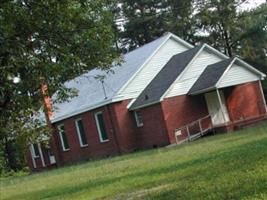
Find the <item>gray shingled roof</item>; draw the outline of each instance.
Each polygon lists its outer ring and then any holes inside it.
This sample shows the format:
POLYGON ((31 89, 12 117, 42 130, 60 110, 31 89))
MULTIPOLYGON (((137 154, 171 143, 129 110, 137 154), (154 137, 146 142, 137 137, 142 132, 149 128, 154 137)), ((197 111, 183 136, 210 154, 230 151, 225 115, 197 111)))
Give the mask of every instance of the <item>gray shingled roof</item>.
POLYGON ((79 90, 78 96, 73 98, 66 102, 53 104, 54 109, 55 108, 53 117, 52 118, 52 122, 55 122, 65 118, 76 114, 81 112, 87 108, 93 107, 99 104, 112 101, 111 100, 117 93, 121 88, 133 75, 153 53, 159 46, 163 44, 165 40, 169 37, 169 33, 137 49, 130 52, 123 56, 124 62, 120 66, 116 66, 112 68, 114 73, 108 73, 97 68, 90 71, 72 80, 65 83, 65 86, 69 88, 75 88, 79 90), (104 83, 105 90, 106 94, 106 99, 103 91, 101 82, 94 77, 101 75, 105 76, 104 83))
POLYGON ((189 95, 196 94, 200 93, 206 91, 204 92, 215 89, 215 87, 217 83, 227 68, 233 60, 235 58, 231 58, 213 64, 208 66, 207 67, 203 72, 195 83, 189 91, 188 93, 189 95))
POLYGON ((162 69, 150 83, 137 98, 134 103, 130 106, 129 110, 134 110, 140 108, 159 102, 162 96, 176 79, 179 76, 189 63, 194 57, 201 48, 203 46, 198 46, 194 48, 173 56, 170 60, 162 69))

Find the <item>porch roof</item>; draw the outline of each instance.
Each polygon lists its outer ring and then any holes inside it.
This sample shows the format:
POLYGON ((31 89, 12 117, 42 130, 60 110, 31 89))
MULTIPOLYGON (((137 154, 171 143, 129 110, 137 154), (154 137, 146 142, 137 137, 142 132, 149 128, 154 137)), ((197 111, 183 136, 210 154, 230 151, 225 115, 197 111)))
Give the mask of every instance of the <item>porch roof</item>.
POLYGON ((206 68, 195 83, 189 91, 188 93, 189 95, 193 95, 202 93, 214 90, 215 88, 216 90, 216 85, 217 83, 223 75, 225 71, 226 71, 228 67, 234 59, 235 58, 230 58, 225 60, 224 60, 210 65, 206 68))

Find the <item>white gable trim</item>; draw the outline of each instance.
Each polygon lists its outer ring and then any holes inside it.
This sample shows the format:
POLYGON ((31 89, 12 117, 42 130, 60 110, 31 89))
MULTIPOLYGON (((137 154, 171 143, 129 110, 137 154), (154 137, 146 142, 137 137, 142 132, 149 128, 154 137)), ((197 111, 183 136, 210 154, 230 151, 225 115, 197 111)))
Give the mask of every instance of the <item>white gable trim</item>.
POLYGON ((237 57, 236 56, 236 60, 246 67, 253 72, 260 75, 263 81, 266 77, 266 74, 263 73, 258 70, 249 64, 237 57))
POLYGON ((174 86, 175 82, 179 81, 188 70, 188 69, 196 59, 204 50, 205 49, 207 49, 216 55, 224 59, 226 59, 230 58, 219 51, 212 47, 207 44, 204 43, 201 48, 193 58, 182 72, 166 91, 162 96, 160 99, 160 101, 164 101, 163 100, 172 89, 174 86))
POLYGON ((204 44, 202 47, 198 52, 189 63, 182 72, 171 85, 165 92, 161 97, 160 100, 160 102, 163 101, 163 100, 169 92, 173 87, 175 82, 181 78, 184 74, 188 67, 189 66, 191 65, 202 51, 204 47, 204 44))
POLYGON ((173 34, 169 32, 168 35, 169 33, 169 38, 172 38, 178 42, 184 45, 186 47, 191 48, 195 47, 193 45, 187 42, 176 35, 173 34))
POLYGON ((131 100, 128 104, 126 108, 129 109, 134 102, 135 102, 136 98, 135 98, 131 100))
MULTIPOLYGON (((157 49, 152 53, 150 57, 147 58, 147 59, 142 65, 134 74, 122 87, 117 93, 117 95, 123 92, 125 89, 134 79, 142 70, 156 54, 164 45, 168 40, 173 39, 177 42, 180 43, 186 47, 191 48, 195 47, 194 46, 181 39, 181 38, 171 33, 167 33, 168 35, 167 37, 157 49)), ((122 100, 123 98, 115 96, 115 99, 118 100, 122 100)))
POLYGON ((183 46, 187 47, 188 48, 193 48, 193 45, 190 44, 183 40, 177 36, 171 33, 166 33, 168 34, 161 37, 166 37, 145 61, 131 77, 127 81, 119 90, 115 95, 115 96, 109 99, 104 100, 89 107, 85 107, 81 109, 79 108, 73 112, 69 113, 70 114, 59 116, 61 117, 52 118, 50 122, 55 123, 63 120, 89 111, 106 105, 112 103, 118 102, 123 100, 125 99, 124 96, 119 95, 127 88, 127 87, 136 77, 141 71, 151 60, 167 42, 168 41, 171 39, 183 46))
POLYGON ((239 58, 235 57, 231 63, 229 65, 223 74, 217 82, 216 84, 216 88, 218 88, 222 81, 229 71, 234 64, 238 62, 240 63, 242 67, 244 67, 250 71, 250 72, 255 74, 259 76, 259 79, 264 80, 266 76, 265 74, 259 71, 244 61, 239 58))
POLYGON ((225 77, 228 72, 229 71, 231 67, 234 63, 236 60, 236 58, 234 58, 231 63, 227 66, 227 68, 224 72, 222 76, 221 76, 215 85, 215 87, 216 89, 222 80, 224 76, 225 77))
POLYGON ((230 58, 226 55, 222 53, 218 50, 207 44, 204 44, 204 46, 217 55, 225 59, 226 59, 230 58))

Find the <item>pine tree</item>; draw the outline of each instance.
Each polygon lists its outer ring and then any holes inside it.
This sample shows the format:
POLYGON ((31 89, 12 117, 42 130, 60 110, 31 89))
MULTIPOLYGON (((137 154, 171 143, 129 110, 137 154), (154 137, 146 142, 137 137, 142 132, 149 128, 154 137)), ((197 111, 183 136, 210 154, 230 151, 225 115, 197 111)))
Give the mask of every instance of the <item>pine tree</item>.
POLYGON ((192 1, 174 0, 147 0, 143 1, 131 0, 127 0, 122 2, 122 16, 125 20, 124 30, 122 31, 120 35, 122 46, 130 50, 143 45, 161 36, 166 32, 172 32, 176 34, 189 41, 193 41, 193 35, 194 31, 192 31, 192 12, 193 10, 192 5, 192 1))

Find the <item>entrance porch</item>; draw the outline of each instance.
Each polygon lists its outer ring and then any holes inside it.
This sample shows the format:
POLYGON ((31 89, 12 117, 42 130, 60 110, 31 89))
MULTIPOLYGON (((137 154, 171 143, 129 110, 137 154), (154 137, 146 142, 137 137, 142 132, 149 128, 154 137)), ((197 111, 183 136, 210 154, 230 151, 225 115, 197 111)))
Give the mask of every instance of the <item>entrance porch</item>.
MULTIPOLYGON (((253 125, 260 122, 267 120, 267 111, 266 104, 261 87, 260 82, 256 81, 257 82, 253 82, 222 88, 216 88, 215 90, 207 91, 195 95, 191 95, 191 98, 196 98, 202 96, 205 102, 206 106, 207 113, 203 113, 203 117, 185 125, 175 130, 176 143, 180 143, 189 140, 193 140, 202 136, 210 132, 217 132, 219 133, 232 131, 240 129, 247 126, 253 125)), ((192 115, 195 113, 191 113, 192 115)))

